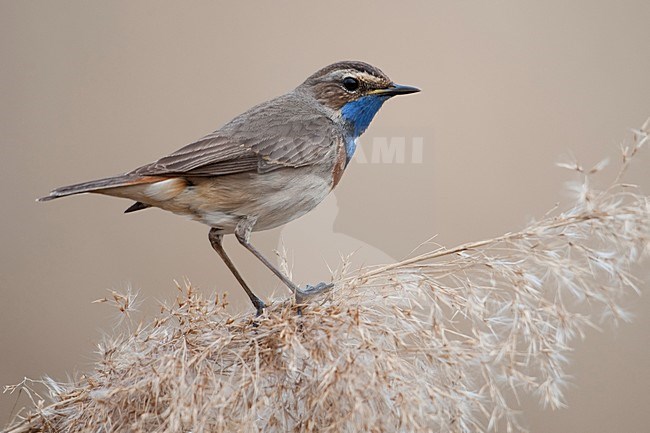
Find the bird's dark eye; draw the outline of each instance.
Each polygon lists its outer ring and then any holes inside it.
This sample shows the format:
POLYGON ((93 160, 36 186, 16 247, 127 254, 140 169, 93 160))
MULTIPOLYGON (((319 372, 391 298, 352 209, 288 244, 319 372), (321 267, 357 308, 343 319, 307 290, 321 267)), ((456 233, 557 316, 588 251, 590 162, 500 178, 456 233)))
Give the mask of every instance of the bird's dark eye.
POLYGON ((352 77, 347 77, 343 79, 342 83, 346 90, 350 92, 353 92, 357 90, 359 86, 359 81, 356 79, 352 77))

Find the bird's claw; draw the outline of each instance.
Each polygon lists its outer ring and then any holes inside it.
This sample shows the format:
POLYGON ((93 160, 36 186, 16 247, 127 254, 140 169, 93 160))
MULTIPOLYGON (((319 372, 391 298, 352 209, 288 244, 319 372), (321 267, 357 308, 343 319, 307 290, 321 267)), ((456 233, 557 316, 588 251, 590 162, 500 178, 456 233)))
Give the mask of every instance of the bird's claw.
POLYGON ((334 287, 333 283, 321 282, 315 285, 311 285, 307 284, 304 288, 298 288, 296 295, 296 303, 303 303, 307 298, 326 292, 330 290, 334 287))
POLYGON ((258 298, 256 298, 252 300, 254 306, 256 310, 255 318, 256 318, 262 315, 266 306, 266 304, 258 298))

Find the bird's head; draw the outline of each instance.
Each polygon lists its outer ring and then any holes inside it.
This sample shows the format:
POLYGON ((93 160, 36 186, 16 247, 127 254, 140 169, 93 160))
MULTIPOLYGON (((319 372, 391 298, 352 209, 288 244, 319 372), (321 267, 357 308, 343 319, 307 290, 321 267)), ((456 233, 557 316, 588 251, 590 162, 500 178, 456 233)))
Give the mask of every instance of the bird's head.
POLYGON ((396 84, 378 68, 363 62, 355 61, 343 61, 327 66, 312 75, 297 89, 308 93, 320 103, 340 114, 349 129, 352 138, 356 138, 364 132, 383 103, 388 99, 394 96, 419 92, 418 88, 396 84))

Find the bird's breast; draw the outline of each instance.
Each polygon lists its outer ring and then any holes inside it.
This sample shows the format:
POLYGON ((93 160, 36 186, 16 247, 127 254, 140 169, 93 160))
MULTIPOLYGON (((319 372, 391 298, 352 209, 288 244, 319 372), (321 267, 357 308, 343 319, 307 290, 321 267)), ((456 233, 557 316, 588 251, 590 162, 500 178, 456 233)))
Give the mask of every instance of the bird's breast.
POLYGON ((348 150, 348 144, 342 144, 338 146, 337 155, 333 165, 332 172, 332 184, 331 189, 334 189, 337 185, 342 177, 346 167, 349 161, 348 150))

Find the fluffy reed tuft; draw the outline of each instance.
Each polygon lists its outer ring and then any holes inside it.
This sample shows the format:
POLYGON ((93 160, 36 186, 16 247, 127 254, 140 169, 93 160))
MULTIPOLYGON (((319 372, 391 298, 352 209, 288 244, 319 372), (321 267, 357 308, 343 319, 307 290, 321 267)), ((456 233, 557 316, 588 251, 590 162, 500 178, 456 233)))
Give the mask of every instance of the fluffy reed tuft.
MULTIPOLYGON (((373 432, 486 431, 503 422, 509 431, 519 428, 514 412, 518 393, 536 393, 544 405, 563 407, 562 393, 567 381, 565 370, 570 343, 598 318, 629 320, 618 301, 629 289, 639 290, 629 268, 646 256, 650 234, 649 198, 617 177, 613 185, 602 191, 591 189, 589 179, 602 165, 589 169, 564 164, 582 175, 573 207, 563 212, 554 211, 519 232, 450 249, 441 248, 403 261, 350 274, 343 266, 334 276, 335 288, 309 297, 299 313, 292 299, 276 300, 258 320, 248 313, 230 314, 222 297, 208 298, 187 286, 177 300, 147 325, 125 327, 125 331, 101 345, 95 369, 74 383, 61 384, 45 380, 51 404, 34 392, 34 382, 24 382, 7 390, 22 389, 31 395, 35 406, 7 432, 257 432, 373 432)), ((634 155, 648 139, 647 123, 623 149, 622 175, 634 155)), ((121 312, 128 312, 134 298, 115 294, 113 301, 121 312)))

